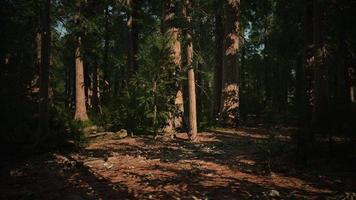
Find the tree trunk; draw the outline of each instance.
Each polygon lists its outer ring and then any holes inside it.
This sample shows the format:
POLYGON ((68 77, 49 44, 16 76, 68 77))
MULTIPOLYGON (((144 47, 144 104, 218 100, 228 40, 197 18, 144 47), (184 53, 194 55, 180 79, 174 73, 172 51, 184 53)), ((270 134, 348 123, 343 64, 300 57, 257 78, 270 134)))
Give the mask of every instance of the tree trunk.
POLYGON ((221 120, 225 126, 236 127, 239 125, 239 72, 238 67, 237 58, 239 47, 239 24, 238 20, 240 0, 228 0, 228 4, 225 10, 225 29, 224 50, 223 65, 222 88, 221 113, 221 120))
MULTIPOLYGON (((179 32, 180 32, 178 28, 172 25, 172 21, 176 16, 175 10, 176 6, 173 0, 165 0, 163 3, 163 17, 161 26, 163 31, 170 39, 171 52, 172 52, 171 56, 176 66, 178 77, 181 73, 181 44, 179 40, 179 32)), ((178 82, 176 88, 176 95, 174 105, 175 103, 175 109, 174 113, 170 113, 167 120, 166 125, 163 130, 164 132, 169 133, 175 132, 175 130, 181 128, 183 123, 183 116, 184 112, 183 97, 182 86, 181 82, 178 82)))
POLYGON ((197 128, 196 99, 195 82, 195 78, 193 64, 193 42, 191 24, 192 19, 191 14, 191 1, 189 0, 183 0, 184 5, 183 14, 185 18, 189 28, 185 31, 185 34, 187 42, 186 56, 187 62, 186 62, 188 70, 188 82, 189 104, 189 129, 188 134, 191 140, 195 140, 197 136, 197 128))
POLYGON ((42 140, 42 141, 47 137, 49 130, 49 107, 48 103, 49 97, 49 73, 50 63, 51 41, 50 20, 50 16, 51 0, 43 0, 43 13, 41 19, 42 23, 41 44, 41 50, 39 50, 41 53, 40 70, 39 77, 40 77, 39 92, 39 137, 37 141, 42 140))
POLYGON ((222 89, 222 76, 223 54, 223 31, 222 16, 221 12, 218 8, 218 6, 220 2, 219 0, 216 1, 215 26, 215 38, 216 44, 215 57, 214 78, 214 100, 213 115, 213 119, 218 119, 220 110, 221 103, 222 89))
MULTIPOLYGON (((75 114, 74 119, 79 121, 83 121, 88 120, 88 118, 86 106, 85 91, 84 76, 84 67, 82 58, 81 53, 81 36, 78 34, 76 37, 75 59, 75 89, 76 93, 75 98, 75 114)), ((78 13, 75 17, 75 24, 80 27, 80 1, 78 1, 78 13)))

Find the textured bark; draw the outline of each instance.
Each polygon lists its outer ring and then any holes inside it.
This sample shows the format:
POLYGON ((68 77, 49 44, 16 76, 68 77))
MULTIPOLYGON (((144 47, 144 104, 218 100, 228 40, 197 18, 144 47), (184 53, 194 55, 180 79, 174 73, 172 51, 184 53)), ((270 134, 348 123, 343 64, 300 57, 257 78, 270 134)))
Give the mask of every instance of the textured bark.
MULTIPOLYGON (((84 78, 84 66, 81 53, 81 36, 78 34, 76 37, 75 59, 75 110, 75 114, 74 119, 79 121, 83 121, 88 120, 88 118, 86 106, 85 87, 84 78)), ((80 7, 80 3, 78 3, 78 13, 75 17, 75 22, 77 26, 80 26, 80 12, 79 14, 80 7)))
POLYGON ((40 71, 39 75, 40 79, 39 90, 39 135, 39 140, 44 140, 48 134, 49 130, 49 74, 49 70, 51 62, 50 60, 51 44, 50 20, 50 15, 51 1, 49 0, 43 0, 43 13, 41 19, 42 23, 41 42, 41 49, 37 51, 41 51, 40 71))
POLYGON ((189 104, 189 129, 188 134, 191 140, 195 140, 197 136, 197 123, 196 102, 195 77, 193 65, 193 42, 191 26, 192 17, 191 16, 191 1, 189 0, 183 0, 184 5, 183 14, 185 18, 189 28, 185 31, 185 34, 187 42, 186 57, 187 61, 186 62, 188 70, 188 82, 189 104))
POLYGON ((239 125, 239 72, 238 68, 237 57, 239 49, 239 24, 238 20, 240 0, 228 0, 227 4, 227 8, 225 10, 225 29, 224 50, 223 65, 222 88, 221 113, 221 117, 222 123, 226 126, 235 127, 239 125))
MULTIPOLYGON (((163 3, 163 17, 161 26, 163 31, 170 39, 170 43, 172 55, 171 56, 176 66, 177 74, 181 74, 181 44, 179 40, 179 36, 180 32, 179 28, 172 26, 172 20, 176 17, 175 8, 176 4, 171 0, 165 0, 163 3)), ((170 113, 167 120, 167 124, 164 128, 163 131, 167 133, 175 132, 175 130, 181 128, 183 123, 183 117, 184 109, 183 98, 182 85, 181 83, 177 83, 176 91, 176 95, 174 105, 175 103, 175 109, 174 113, 170 113)))
MULTIPOLYGON (((220 110, 221 103, 222 87, 222 75, 223 55, 223 32, 222 15, 220 10, 216 8, 215 19, 215 30, 216 50, 215 57, 214 78, 214 101, 213 114, 213 118, 218 118, 220 110)), ((219 0, 217 0, 215 5, 219 5, 219 0)))
POLYGON ((74 120, 84 121, 88 119, 86 107, 85 87, 84 80, 84 68, 83 61, 81 55, 81 37, 77 36, 76 40, 75 59, 75 66, 76 70, 75 77, 76 78, 75 83, 76 92, 75 105, 75 115, 74 120))

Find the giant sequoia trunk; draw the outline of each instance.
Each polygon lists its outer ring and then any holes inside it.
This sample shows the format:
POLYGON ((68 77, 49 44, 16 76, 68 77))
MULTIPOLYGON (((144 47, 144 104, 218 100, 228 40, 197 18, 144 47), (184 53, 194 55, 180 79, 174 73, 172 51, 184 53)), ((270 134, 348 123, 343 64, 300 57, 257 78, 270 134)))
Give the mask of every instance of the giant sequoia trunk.
MULTIPOLYGON (((197 136, 197 126, 196 105, 196 101, 195 80, 194 69, 192 63, 193 65, 193 43, 192 32, 191 28, 188 28, 185 32, 185 34, 187 42, 186 56, 187 62, 186 62, 188 70, 188 82, 189 104, 189 129, 188 133, 191 140, 195 140, 197 136)), ((183 0, 184 6, 183 14, 188 24, 188 27, 191 27, 191 23, 192 19, 191 14, 191 1, 189 0, 183 0)))
MULTIPOLYGON (((171 55, 173 61, 176 66, 178 76, 181 72, 181 44, 179 40, 179 34, 180 30, 172 24, 172 20, 176 17, 175 9, 177 5, 173 0, 165 0, 163 3, 163 17, 161 27, 162 25, 162 30, 170 39, 170 46, 172 54, 171 55)), ((183 115, 184 111, 182 87, 181 83, 177 83, 176 91, 176 95, 174 105, 175 108, 173 113, 169 113, 168 119, 167 120, 167 124, 164 128, 163 132, 169 133, 173 132, 177 129, 181 128, 183 123, 183 115)))
POLYGON ((49 131, 49 107, 48 103, 49 95, 49 68, 51 63, 50 61, 51 43, 50 20, 50 14, 51 0, 43 0, 43 13, 41 19, 42 24, 41 39, 42 39, 41 44, 41 50, 37 50, 41 52, 39 76, 40 80, 39 89, 39 134, 40 140, 47 136, 49 131))
MULTIPOLYGON (((75 52, 75 92, 75 114, 74 119, 80 121, 84 121, 88 119, 87 111, 86 106, 85 85, 84 82, 84 67, 81 52, 81 37, 79 34, 76 36, 76 40, 75 45, 76 43, 75 52)), ((78 1, 78 13, 75 17, 75 24, 80 27, 80 13, 79 15, 80 7, 80 1, 78 1)))
POLYGON ((237 58, 239 47, 239 27, 238 16, 239 12, 240 0, 228 0, 227 7, 225 10, 225 31, 223 59, 222 87, 221 114, 221 119, 223 124, 227 126, 235 127, 239 125, 239 72, 238 67, 237 58))

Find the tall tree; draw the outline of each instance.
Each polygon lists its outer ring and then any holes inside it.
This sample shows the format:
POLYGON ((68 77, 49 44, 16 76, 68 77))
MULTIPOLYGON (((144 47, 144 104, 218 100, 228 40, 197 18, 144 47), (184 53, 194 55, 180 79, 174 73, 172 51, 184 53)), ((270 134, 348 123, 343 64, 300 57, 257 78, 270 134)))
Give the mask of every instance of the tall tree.
POLYGON ((239 12, 240 0, 228 0, 227 3, 224 15, 225 29, 223 49, 222 89, 222 98, 221 115, 222 121, 224 125, 229 126, 235 127, 239 125, 239 75, 238 64, 239 38, 239 23, 238 18, 239 12))
MULTIPOLYGON (((163 3, 162 19, 161 28, 162 30, 170 40, 171 57, 173 61, 176 66, 177 72, 175 76, 179 76, 181 72, 181 44, 179 40, 180 30, 174 22, 177 18, 176 8, 178 7, 176 1, 172 0, 164 0, 163 3)), ((184 111, 183 98, 182 86, 180 81, 178 81, 175 88, 176 94, 174 105, 174 111, 168 114, 167 124, 164 128, 164 132, 170 133, 175 131, 175 129, 180 128, 183 122, 183 115, 184 111)))
POLYGON ((185 35, 187 42, 186 57, 187 61, 186 61, 188 72, 188 82, 189 104, 189 129, 188 133, 191 140, 195 140, 197 136, 197 125, 196 100, 195 81, 195 77, 193 65, 193 46, 192 27, 191 29, 192 24, 191 7, 192 5, 191 0, 183 0, 183 15, 188 25, 185 31, 185 35))
MULTIPOLYGON (((76 120, 83 121, 88 120, 86 105, 85 87, 84 80, 84 66, 82 57, 81 52, 82 39, 80 33, 76 33, 75 50, 75 106, 75 114, 74 119, 76 120)), ((80 27, 81 23, 80 20, 80 16, 81 0, 77 0, 76 4, 77 8, 77 13, 74 18, 74 21, 77 27, 80 27)))
POLYGON ((41 35, 37 35, 38 39, 37 43, 39 43, 39 38, 41 38, 41 49, 37 49, 38 52, 41 52, 40 61, 40 70, 39 76, 40 77, 39 92, 39 139, 42 139, 48 135, 49 129, 49 106, 48 102, 49 96, 49 70, 51 62, 50 60, 51 50, 51 39, 50 22, 50 18, 51 0, 43 0, 42 3, 43 9, 42 7, 41 26, 41 35))

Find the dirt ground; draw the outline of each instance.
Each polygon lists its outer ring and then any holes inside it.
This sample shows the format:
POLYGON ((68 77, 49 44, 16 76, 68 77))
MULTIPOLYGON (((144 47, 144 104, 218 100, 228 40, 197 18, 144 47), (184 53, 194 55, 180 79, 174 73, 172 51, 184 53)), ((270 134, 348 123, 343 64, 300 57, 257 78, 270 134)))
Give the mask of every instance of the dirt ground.
POLYGON ((53 153, 29 158, 24 161, 10 162, 3 162, 0 183, 0 199, 67 199, 71 200, 94 199, 216 199, 350 199, 356 199, 356 181, 355 170, 346 163, 342 163, 337 156, 332 158, 324 159, 323 154, 318 154, 317 159, 309 161, 308 168, 301 170, 295 167, 295 160, 288 135, 278 134, 272 142, 268 133, 253 128, 235 130, 223 130, 200 133, 198 142, 192 143, 188 141, 185 133, 177 134, 177 138, 173 139, 162 138, 154 140, 152 136, 136 136, 118 140, 103 138, 89 144, 86 148, 74 153, 53 153))

